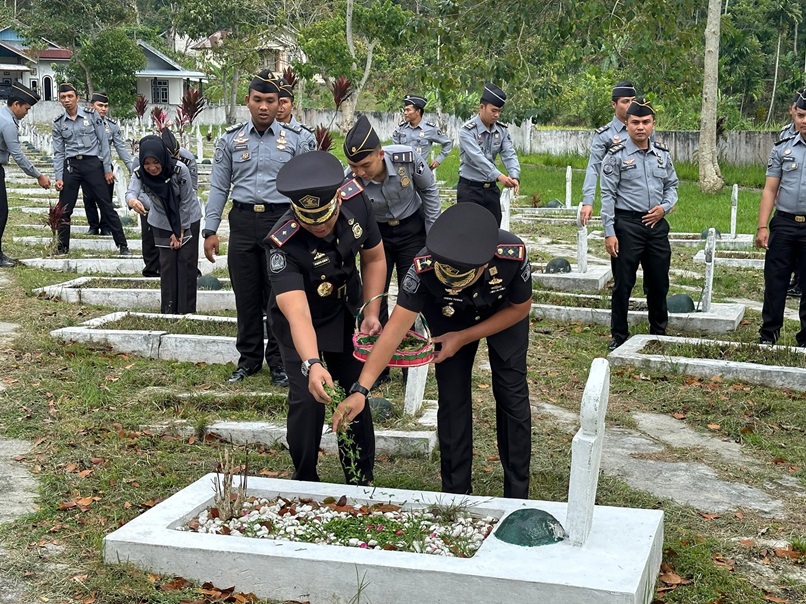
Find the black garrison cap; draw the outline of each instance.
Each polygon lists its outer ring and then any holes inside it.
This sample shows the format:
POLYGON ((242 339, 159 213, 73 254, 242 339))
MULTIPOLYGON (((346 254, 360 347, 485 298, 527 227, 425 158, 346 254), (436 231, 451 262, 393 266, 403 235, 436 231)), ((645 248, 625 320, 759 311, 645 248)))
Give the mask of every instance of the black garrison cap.
POLYGON ((656 115, 652 106, 644 97, 639 97, 632 101, 626 112, 627 116, 631 115, 639 117, 644 117, 650 115, 656 115))
POLYGON ((276 186, 279 193, 290 198, 294 212, 299 220, 307 224, 321 224, 330 219, 338 206, 337 192, 344 180, 344 173, 342 165, 336 157, 326 151, 312 151, 294 157, 283 165, 277 175, 276 186))
POLYGON ((636 90, 633 84, 629 81, 622 81, 617 83, 614 87, 612 91, 611 98, 614 101, 624 97, 636 97, 636 90))
POLYGON ((428 101, 423 97, 418 95, 408 94, 404 99, 404 105, 411 105, 423 111, 428 101))
POLYGON ((73 92, 77 94, 77 91, 75 87, 72 83, 68 82, 64 82, 59 85, 58 93, 62 93, 69 92, 73 92))
POLYGON ((806 110, 806 87, 797 93, 797 97, 794 103, 797 109, 806 110))
POLYGON ((15 101, 28 104, 32 106, 37 103, 40 99, 39 95, 38 95, 29 88, 18 82, 13 82, 9 96, 12 102, 15 101))
POLYGON ((504 106, 507 96, 499 87, 489 82, 485 83, 483 92, 481 98, 481 102, 491 104, 496 107, 500 108, 504 106))
POLYGON ((92 94, 90 101, 91 103, 98 102, 105 103, 109 103, 109 99, 107 93, 104 91, 100 91, 92 94))
POLYGON ((262 93, 279 93, 282 80, 275 77, 273 73, 267 69, 264 69, 254 76, 254 77, 250 83, 249 89, 262 93))
POLYGON ((344 145, 344 151, 348 161, 355 163, 361 161, 375 151, 380 145, 380 140, 378 136, 366 116, 360 116, 354 125, 346 135, 344 145))
POLYGON ((471 203, 463 203, 451 206, 440 215, 429 230, 426 241, 426 247, 435 261, 435 274, 440 281, 448 286, 465 287, 475 275, 475 270, 487 263, 494 257, 498 241, 499 229, 496 220, 490 212, 480 205, 471 203))
POLYGON ((281 78, 280 81, 280 89, 278 94, 278 98, 290 98, 293 102, 294 98, 294 94, 293 87, 285 79, 281 78))

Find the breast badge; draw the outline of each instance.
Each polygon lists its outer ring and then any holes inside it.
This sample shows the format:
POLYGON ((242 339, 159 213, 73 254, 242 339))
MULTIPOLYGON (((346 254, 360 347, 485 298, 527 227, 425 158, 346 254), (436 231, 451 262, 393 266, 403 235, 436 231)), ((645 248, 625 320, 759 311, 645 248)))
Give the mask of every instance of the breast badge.
POLYGON ((317 292, 320 297, 327 297, 332 293, 333 289, 333 285, 329 282, 326 281, 322 283, 317 287, 317 292))
POLYGON ((352 231, 355 238, 355 239, 359 239, 362 235, 363 234, 363 230, 360 224, 356 223, 355 222, 352 226, 352 231))

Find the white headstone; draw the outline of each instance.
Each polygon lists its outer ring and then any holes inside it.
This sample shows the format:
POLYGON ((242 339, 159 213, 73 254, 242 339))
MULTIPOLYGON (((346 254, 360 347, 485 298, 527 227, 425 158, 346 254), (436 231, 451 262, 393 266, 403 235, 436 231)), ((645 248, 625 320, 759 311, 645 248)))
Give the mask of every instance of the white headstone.
POLYGON ((705 281, 703 291, 701 308, 703 312, 710 312, 713 286, 713 279, 715 259, 716 237, 716 232, 714 228, 709 228, 706 241, 705 250, 705 281))
POLYGON ((514 189, 505 187, 501 195, 501 207, 502 219, 500 228, 509 231, 510 227, 511 207, 514 196, 514 189))
POLYGON ((114 191, 118 207, 127 207, 125 196, 127 189, 127 183, 125 173, 119 164, 115 162, 113 171, 115 179, 114 182, 114 191))
POLYGON ((577 264, 579 273, 587 273, 588 234, 587 226, 582 224, 581 217, 581 213, 583 206, 582 202, 580 202, 577 212, 577 264))
POLYGON ((197 126, 196 132, 197 160, 200 163, 203 159, 203 138, 200 131, 197 126))
POLYGON ((572 169, 569 164, 566 171, 566 208, 572 208, 572 169))
POLYGON ((419 367, 409 368, 406 383, 406 387, 404 399, 404 415, 416 415, 422 406, 427 378, 429 365, 424 365, 419 367))
POLYGON ((736 238, 737 219, 738 203, 738 184, 734 184, 732 188, 731 201, 731 224, 730 226, 731 238, 736 238))
POLYGON ((604 421, 609 397, 609 362, 603 358, 595 358, 592 363, 582 400, 580 414, 580 428, 572 442, 572 454, 566 525, 570 543, 577 547, 583 547, 591 530, 605 431, 604 421))

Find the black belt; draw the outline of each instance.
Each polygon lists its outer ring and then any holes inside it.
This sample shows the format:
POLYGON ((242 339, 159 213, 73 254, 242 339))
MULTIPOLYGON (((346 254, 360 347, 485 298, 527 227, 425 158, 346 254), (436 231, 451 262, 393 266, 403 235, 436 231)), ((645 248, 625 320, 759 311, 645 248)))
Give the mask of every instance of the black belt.
POLYGON ((787 220, 799 223, 806 223, 806 215, 801 215, 789 213, 778 210, 776 213, 776 216, 779 216, 787 220))
POLYGON ((470 180, 460 176, 458 181, 469 186, 480 188, 490 188, 497 185, 497 181, 482 182, 470 180))
POLYGON ((97 159, 97 156, 93 155, 78 155, 67 158, 67 160, 79 160, 77 161, 92 159, 97 159))
POLYGON ((233 207, 242 210, 251 211, 257 213, 262 213, 276 209, 284 208, 287 209, 290 205, 287 203, 258 203, 254 204, 232 201, 233 207))
POLYGON ((616 208, 615 211, 615 215, 639 219, 643 218, 648 212, 634 211, 628 210, 624 210, 616 208))
POLYGON ((382 222, 378 221, 379 227, 396 227, 404 225, 420 217, 419 210, 409 216, 401 219, 397 219, 391 220, 387 222, 382 222))

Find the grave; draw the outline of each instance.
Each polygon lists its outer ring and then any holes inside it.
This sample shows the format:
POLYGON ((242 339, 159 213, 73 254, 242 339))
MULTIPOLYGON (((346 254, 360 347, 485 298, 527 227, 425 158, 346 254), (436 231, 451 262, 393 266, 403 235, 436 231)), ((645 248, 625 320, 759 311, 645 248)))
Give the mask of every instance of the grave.
MULTIPOLYGON (((756 252, 746 251, 724 250, 715 255, 715 261, 720 265, 741 268, 763 269, 765 255, 763 251, 756 252)), ((693 257, 694 263, 706 263, 706 255, 704 250, 699 250, 693 257)))
MULTIPOLYGON (((618 348, 609 354, 608 358, 614 366, 627 366, 708 378, 717 375, 726 380, 734 380, 747 383, 759 384, 776 388, 788 388, 798 391, 806 391, 806 369, 797 367, 786 366, 764 365, 755 363, 650 354, 642 352, 645 346, 653 341, 677 344, 700 344, 726 346, 754 346, 770 348, 770 345, 743 344, 739 342, 733 342, 642 334, 633 336, 618 348)), ((806 354, 806 349, 792 348, 798 354, 806 354)))
MULTIPOLYGON (((142 257, 136 256, 119 256, 107 258, 73 258, 67 257, 19 259, 19 263, 28 266, 63 272, 75 272, 81 274, 117 274, 128 275, 141 274, 144 264, 142 257)), ((198 260, 198 268, 203 275, 212 273, 217 269, 227 269, 227 257, 218 257, 216 263, 212 264, 203 257, 198 260)))
POLYGON ((363 584, 362 595, 368 600, 387 604, 521 601, 539 604, 573 603, 622 604, 649 604, 654 596, 654 584, 662 557, 663 511, 594 506, 609 389, 609 368, 605 359, 594 360, 582 402, 581 429, 573 441, 569 503, 509 499, 249 477, 247 495, 267 497, 347 498, 353 504, 391 503, 406 508, 461 505, 474 514, 501 519, 496 528, 471 558, 452 558, 422 554, 197 533, 176 530, 213 503, 213 474, 208 474, 104 538, 104 559, 107 563, 128 564, 147 571, 234 586, 236 590, 278 600, 304 600, 316 604, 349 601, 356 593, 358 579, 363 584), (499 532, 513 514, 543 511, 553 516, 564 525, 569 538, 543 546, 526 546, 504 541, 499 532))
POLYGON ((577 208, 577 263, 571 266, 571 272, 563 273, 545 273, 537 270, 537 266, 533 265, 532 277, 533 281, 548 289, 561 291, 584 292, 594 292, 603 290, 608 282, 612 277, 612 272, 610 266, 606 264, 594 264, 588 265, 588 253, 587 226, 582 225, 580 215, 582 205, 581 202, 577 208))
MULTIPOLYGON (((160 311, 160 278, 147 278, 143 277, 123 278, 114 277, 104 279, 120 283, 122 287, 92 287, 93 277, 81 277, 62 283, 35 289, 33 293, 72 303, 93 305, 125 310, 135 308, 139 309, 160 311), (144 283, 154 284, 151 288, 138 288, 124 287, 128 285, 136 285, 144 283)), ((197 312, 235 310, 235 302, 232 290, 221 290, 217 291, 199 290, 197 294, 197 312)), ((223 283, 228 283, 230 279, 221 279, 223 283)))
MULTIPOLYGON (((70 248, 74 250, 96 251, 117 252, 117 247, 111 237, 94 237, 92 238, 71 238, 70 244, 70 248)), ((14 237, 13 242, 29 246, 48 246, 52 245, 54 241, 53 237, 45 237, 25 236, 23 237, 14 237)), ((142 239, 127 238, 128 246, 131 251, 142 251, 142 239)), ((79 232, 83 231, 79 228, 79 232)))

